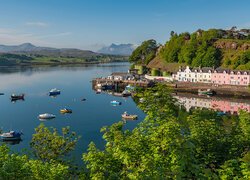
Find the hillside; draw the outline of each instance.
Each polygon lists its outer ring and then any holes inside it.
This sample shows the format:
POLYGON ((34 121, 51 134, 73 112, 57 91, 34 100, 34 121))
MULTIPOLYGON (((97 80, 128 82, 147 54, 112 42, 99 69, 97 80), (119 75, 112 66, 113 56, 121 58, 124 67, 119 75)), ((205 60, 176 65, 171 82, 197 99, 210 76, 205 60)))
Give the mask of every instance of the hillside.
MULTIPOLYGON (((216 29, 202 30, 198 30, 192 33, 185 32, 185 33, 178 34, 172 31, 171 34, 170 40, 165 43, 165 45, 159 46, 156 52, 156 56, 147 63, 148 68, 153 68, 162 69, 170 71, 175 71, 177 66, 184 65, 188 65, 194 67, 202 66, 203 67, 220 67, 234 69, 246 70, 250 70, 250 30, 246 29, 237 30, 234 26, 232 29, 228 30, 216 29)), ((134 63, 140 63, 140 60, 134 63)))
POLYGON ((123 61, 127 61, 127 57, 118 55, 107 55, 86 50, 83 50, 67 48, 60 49, 47 47, 38 47, 28 43, 17 45, 18 46, 12 46, 0 45, 0 66, 17 65, 25 65, 42 64, 40 65, 47 64, 82 64, 89 63, 106 62, 123 61))

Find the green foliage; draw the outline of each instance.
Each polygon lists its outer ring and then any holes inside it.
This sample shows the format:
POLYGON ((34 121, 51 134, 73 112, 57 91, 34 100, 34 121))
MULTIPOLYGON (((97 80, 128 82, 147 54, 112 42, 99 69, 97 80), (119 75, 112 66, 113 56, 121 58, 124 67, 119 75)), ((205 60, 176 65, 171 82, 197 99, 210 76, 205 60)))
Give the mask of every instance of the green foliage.
POLYGON ((10 154, 9 147, 8 149, 6 145, 1 145, 0 148, 0 179, 5 179, 14 180, 18 179, 23 180, 29 179, 40 180, 46 179, 50 180, 59 179, 69 179, 70 176, 69 171, 69 167, 53 161, 47 162, 45 163, 39 160, 37 160, 29 159, 26 155, 10 154))
POLYGON ((155 57, 158 46, 155 40, 151 39, 151 40, 144 41, 141 45, 134 50, 132 54, 129 58, 129 61, 133 63, 140 64, 147 64, 155 57))
POLYGON ((164 48, 161 50, 160 54, 163 59, 167 62, 171 62, 186 63, 186 64, 198 67, 199 66, 208 67, 212 67, 212 66, 216 67, 220 66, 221 62, 221 54, 220 50, 213 47, 212 44, 214 40, 220 37, 220 31, 215 29, 211 29, 207 31, 202 31, 196 32, 190 35, 189 33, 183 33, 179 35, 176 34, 172 36, 170 40, 166 43, 164 48))
POLYGON ((240 116, 228 116, 222 117, 217 115, 217 113, 209 110, 195 110, 189 114, 185 113, 176 106, 176 102, 169 93, 172 92, 163 85, 157 85, 156 87, 145 90, 140 90, 134 97, 141 109, 148 115, 140 125, 131 131, 124 129, 124 123, 120 122, 108 127, 104 127, 102 130, 106 145, 104 150, 98 150, 93 142, 89 146, 88 153, 83 154, 83 160, 87 165, 91 179, 231 179, 229 178, 249 179, 250 170, 249 135, 249 120, 250 114, 246 112, 241 112, 240 116), (139 101, 142 97, 144 101, 139 101))
POLYGON ((58 132, 57 130, 58 129, 45 127, 45 125, 44 124, 40 124, 35 130, 36 132, 37 133, 33 134, 32 140, 30 144, 33 151, 36 157, 41 160, 47 162, 51 160, 62 161, 63 161, 64 156, 74 149, 79 137, 77 137, 75 132, 70 132, 70 128, 68 127, 62 128, 62 134, 61 136, 58 132))

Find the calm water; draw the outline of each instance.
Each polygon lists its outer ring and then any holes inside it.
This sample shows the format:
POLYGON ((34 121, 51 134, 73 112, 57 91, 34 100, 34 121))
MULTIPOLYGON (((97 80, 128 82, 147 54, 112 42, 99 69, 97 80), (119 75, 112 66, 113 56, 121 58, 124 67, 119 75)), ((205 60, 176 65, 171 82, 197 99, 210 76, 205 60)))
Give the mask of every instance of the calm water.
POLYGON ((138 121, 130 121, 126 123, 126 128, 133 129, 137 123, 144 119, 145 115, 136 105, 131 98, 116 97, 106 94, 96 94, 92 89, 92 85, 90 81, 94 78, 109 75, 113 72, 126 72, 129 67, 129 63, 114 63, 108 64, 91 65, 79 67, 47 67, 25 68, 0 68, 0 91, 6 94, 0 97, 0 128, 6 130, 22 130, 24 134, 23 139, 19 144, 10 147, 15 151, 21 151, 22 148, 29 148, 29 143, 35 128, 42 122, 38 120, 37 116, 42 113, 48 112, 56 115, 56 119, 43 122, 46 126, 52 126, 60 129, 61 127, 70 126, 73 131, 82 136, 74 154, 80 160, 82 152, 86 152, 87 146, 91 141, 95 142, 99 148, 103 147, 102 133, 100 133, 100 128, 104 126, 110 125, 121 120, 121 114, 125 111, 139 116, 138 121), (25 101, 18 101, 14 103, 9 100, 12 93, 25 93, 25 101), (51 88, 57 88, 61 90, 61 95, 55 98, 49 97, 47 94, 51 88), (60 115, 59 109, 67 107, 73 110, 73 114, 60 115), (117 100, 122 102, 122 106, 110 106, 110 100, 117 100), (86 98, 86 101, 81 101, 82 98, 86 98))

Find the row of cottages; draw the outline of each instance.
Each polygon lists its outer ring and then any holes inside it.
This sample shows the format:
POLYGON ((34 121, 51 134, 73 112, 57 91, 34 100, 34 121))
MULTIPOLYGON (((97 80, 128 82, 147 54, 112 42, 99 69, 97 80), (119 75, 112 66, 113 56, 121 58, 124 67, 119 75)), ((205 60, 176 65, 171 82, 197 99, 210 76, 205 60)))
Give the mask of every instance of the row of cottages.
POLYGON ((178 72, 175 74, 173 74, 173 79, 177 81, 184 82, 192 82, 209 83, 221 85, 237 85, 246 86, 250 85, 250 71, 235 70, 221 69, 215 69, 207 67, 199 68, 195 68, 191 69, 188 65, 185 69, 180 68, 178 72))
POLYGON ((195 68, 191 69, 188 65, 185 69, 181 68, 179 70, 177 73, 172 75, 173 79, 178 81, 185 82, 196 82, 207 83, 211 83, 211 80, 213 69, 208 67, 199 68, 195 68))
POLYGON ((216 69, 212 74, 212 82, 213 84, 226 85, 239 85, 246 86, 250 85, 250 71, 233 70, 221 69, 216 69))

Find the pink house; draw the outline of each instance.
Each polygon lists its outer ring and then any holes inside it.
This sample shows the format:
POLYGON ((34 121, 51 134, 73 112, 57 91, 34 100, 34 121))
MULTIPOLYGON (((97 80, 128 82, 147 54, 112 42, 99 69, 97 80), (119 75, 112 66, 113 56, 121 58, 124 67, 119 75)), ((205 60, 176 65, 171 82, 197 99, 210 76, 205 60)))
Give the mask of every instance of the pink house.
POLYGON ((211 80, 213 84, 226 85, 237 85, 246 86, 250 85, 250 71, 232 70, 220 69, 216 69, 212 74, 211 80))
POLYGON ((229 75, 230 79, 230 84, 233 85, 241 85, 246 86, 250 85, 250 72, 248 71, 231 71, 229 75))
POLYGON ((223 69, 225 70, 221 69, 218 69, 214 70, 214 71, 211 76, 212 76, 211 79, 212 83, 215 84, 224 85, 222 84, 226 85, 224 84, 230 84, 229 70, 223 69))

